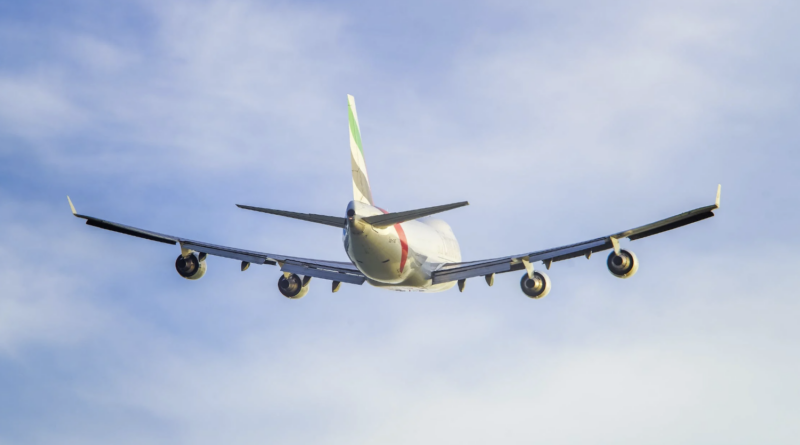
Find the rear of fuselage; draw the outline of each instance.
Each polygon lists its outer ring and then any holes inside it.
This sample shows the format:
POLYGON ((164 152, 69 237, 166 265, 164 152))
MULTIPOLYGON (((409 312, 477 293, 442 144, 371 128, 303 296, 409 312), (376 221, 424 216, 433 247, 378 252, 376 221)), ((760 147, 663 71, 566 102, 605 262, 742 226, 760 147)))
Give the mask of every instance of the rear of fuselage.
POLYGON ((348 223, 344 231, 344 246, 348 256, 373 286, 402 291, 436 292, 448 289, 454 286, 454 282, 432 285, 431 274, 441 263, 459 262, 461 258, 459 245, 451 229, 444 221, 428 219, 408 221, 383 228, 374 227, 361 220, 361 218, 385 213, 382 209, 357 201, 351 201, 347 207, 348 223))

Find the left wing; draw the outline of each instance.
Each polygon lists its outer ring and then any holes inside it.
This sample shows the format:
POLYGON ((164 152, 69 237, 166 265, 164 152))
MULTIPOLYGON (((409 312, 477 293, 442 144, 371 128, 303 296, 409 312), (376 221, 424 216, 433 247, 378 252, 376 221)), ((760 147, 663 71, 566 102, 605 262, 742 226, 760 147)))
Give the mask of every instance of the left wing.
POLYGON ((250 264, 259 264, 280 265, 281 271, 330 280, 360 285, 367 279, 352 263, 309 259, 253 251, 217 245, 159 233, 133 227, 77 213, 74 206, 68 196, 69 202, 73 215, 86 220, 86 224, 92 226, 133 236, 172 245, 180 244, 181 249, 242 261, 242 271, 250 264))
POLYGON ((470 262, 445 264, 432 273, 432 283, 436 284, 476 277, 525 269, 532 270, 532 263, 540 261, 549 269, 551 263, 581 256, 591 257, 592 253, 613 249, 619 254, 619 239, 626 238, 633 240, 643 238, 709 218, 714 216, 713 210, 719 209, 721 186, 718 186, 715 204, 696 209, 649 224, 614 234, 578 243, 555 248, 487 260, 470 262))

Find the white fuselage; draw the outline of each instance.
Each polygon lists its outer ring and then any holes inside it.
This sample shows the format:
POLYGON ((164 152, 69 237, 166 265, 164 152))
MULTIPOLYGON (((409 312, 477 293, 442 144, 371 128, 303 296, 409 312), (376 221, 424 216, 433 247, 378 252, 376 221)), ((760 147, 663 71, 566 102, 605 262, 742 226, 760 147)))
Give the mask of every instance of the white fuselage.
POLYGON ((384 228, 374 227, 364 222, 360 218, 387 213, 381 209, 358 201, 351 201, 347 208, 347 226, 344 230, 343 243, 348 256, 355 266, 366 276, 369 283, 374 286, 400 291, 438 292, 454 287, 455 281, 433 285, 430 274, 443 263, 461 262, 461 255, 459 245, 449 225, 443 221, 431 219, 408 221, 384 228))

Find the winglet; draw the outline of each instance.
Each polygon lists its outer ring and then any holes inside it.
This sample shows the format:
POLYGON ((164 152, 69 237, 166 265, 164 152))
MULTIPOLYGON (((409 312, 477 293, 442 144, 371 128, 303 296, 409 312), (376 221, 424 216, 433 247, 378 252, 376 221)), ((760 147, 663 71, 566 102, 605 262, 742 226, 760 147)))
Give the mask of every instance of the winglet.
POLYGON ((73 215, 77 216, 77 213, 75 208, 69 196, 67 196, 70 207, 73 214, 73 215))
POLYGON ((716 208, 720 208, 720 204, 721 188, 721 184, 718 185, 718 186, 715 203, 716 208))

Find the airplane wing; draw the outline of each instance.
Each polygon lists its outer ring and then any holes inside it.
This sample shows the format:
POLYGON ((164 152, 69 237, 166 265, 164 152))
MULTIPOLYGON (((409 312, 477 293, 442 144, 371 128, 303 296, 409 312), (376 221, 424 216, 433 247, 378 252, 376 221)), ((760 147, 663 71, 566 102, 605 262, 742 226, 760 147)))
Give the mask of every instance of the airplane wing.
POLYGON ((525 269, 531 270, 531 264, 540 260, 549 269, 552 262, 556 262, 581 256, 590 257, 593 253, 611 249, 618 253, 620 249, 618 240, 624 238, 634 240, 657 234, 699 221, 714 216, 713 210, 719 209, 721 186, 718 186, 715 204, 699 208, 652 223, 610 235, 582 242, 554 248, 487 260, 445 264, 433 272, 432 278, 433 284, 443 283, 480 276, 489 276, 496 273, 502 273, 525 269))
POLYGON ((87 225, 167 244, 178 245, 183 249, 241 261, 243 270, 250 264, 259 264, 280 265, 281 271, 330 280, 360 285, 367 279, 352 263, 309 259, 247 250, 217 245, 159 233, 133 227, 77 213, 74 206, 68 196, 69 202, 73 215, 86 220, 87 225))

